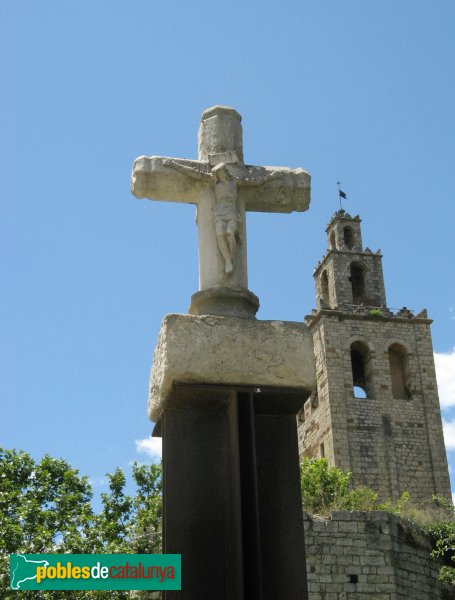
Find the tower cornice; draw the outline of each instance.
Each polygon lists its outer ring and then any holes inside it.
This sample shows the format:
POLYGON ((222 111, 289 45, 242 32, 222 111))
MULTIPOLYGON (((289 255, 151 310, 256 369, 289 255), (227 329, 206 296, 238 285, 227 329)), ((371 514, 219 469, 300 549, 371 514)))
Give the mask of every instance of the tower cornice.
POLYGON ((334 309, 328 308, 315 309, 313 313, 305 316, 304 321, 310 328, 316 324, 325 316, 336 318, 341 321, 347 319, 352 320, 382 322, 408 323, 432 325, 433 320, 428 318, 426 309, 422 309, 419 313, 415 314, 405 307, 394 312, 390 309, 381 307, 365 306, 353 306, 349 307, 347 306, 338 307, 334 309))
POLYGON ((345 249, 347 250, 330 249, 326 252, 315 268, 312 276, 316 276, 327 261, 331 255, 343 255, 355 257, 356 256, 377 256, 381 259, 383 255, 380 249, 375 252, 367 248, 362 251, 353 250, 345 249))

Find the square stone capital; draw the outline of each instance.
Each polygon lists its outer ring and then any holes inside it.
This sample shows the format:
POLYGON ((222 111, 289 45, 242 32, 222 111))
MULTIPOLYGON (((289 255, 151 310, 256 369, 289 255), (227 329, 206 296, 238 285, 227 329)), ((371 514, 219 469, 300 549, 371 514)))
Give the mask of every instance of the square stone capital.
POLYGON ((314 390, 316 383, 312 335, 304 322, 266 321, 217 316, 198 316, 178 314, 169 314, 164 318, 155 350, 150 380, 148 414, 150 419, 156 422, 171 403, 173 383, 288 388, 314 390))

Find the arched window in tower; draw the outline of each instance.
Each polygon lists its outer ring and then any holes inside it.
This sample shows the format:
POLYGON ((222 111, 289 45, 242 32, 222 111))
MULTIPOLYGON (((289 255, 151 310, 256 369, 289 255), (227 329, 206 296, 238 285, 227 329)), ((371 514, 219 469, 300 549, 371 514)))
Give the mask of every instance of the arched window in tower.
POLYGON ((351 227, 345 227, 343 230, 343 236, 344 244, 348 249, 352 249, 354 246, 354 236, 353 231, 351 227))
POLYGON ((326 270, 324 270, 321 276, 321 288, 322 300, 324 304, 328 306, 330 305, 329 298, 329 284, 328 275, 326 270))
POLYGON ((354 397, 359 398, 367 398, 371 397, 372 390, 371 363, 371 355, 369 349, 364 343, 358 341, 351 344, 350 348, 351 358, 351 363, 354 397))
POLYGON ((388 351, 392 388, 392 394, 394 399, 411 399, 411 394, 410 387, 408 357, 406 349, 402 345, 395 343, 389 347, 388 351))
POLYGON ((336 242, 335 233, 333 230, 332 233, 330 235, 330 248, 333 250, 337 249, 336 248, 336 242))
POLYGON ((365 291, 364 270, 362 266, 358 264, 351 264, 350 269, 350 280, 352 288, 352 295, 354 304, 359 304, 363 302, 365 298, 365 291))

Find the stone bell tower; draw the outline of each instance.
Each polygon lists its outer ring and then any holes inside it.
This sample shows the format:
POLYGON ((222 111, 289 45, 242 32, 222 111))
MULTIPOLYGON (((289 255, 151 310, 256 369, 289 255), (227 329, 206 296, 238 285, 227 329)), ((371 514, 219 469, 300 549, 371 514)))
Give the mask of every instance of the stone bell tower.
POLYGON ((405 307, 395 312, 387 307, 382 268, 382 254, 363 247, 359 216, 352 217, 342 209, 333 215, 327 229, 328 249, 314 271, 317 307, 306 319, 313 337, 317 383, 317 390, 306 402, 300 416, 299 439, 301 456, 326 456, 331 464, 351 471, 353 484, 370 486, 378 491, 382 500, 395 499, 405 491, 409 491, 414 501, 424 503, 435 493, 450 497, 450 484, 442 428, 429 319, 425 309, 416 314, 405 307))

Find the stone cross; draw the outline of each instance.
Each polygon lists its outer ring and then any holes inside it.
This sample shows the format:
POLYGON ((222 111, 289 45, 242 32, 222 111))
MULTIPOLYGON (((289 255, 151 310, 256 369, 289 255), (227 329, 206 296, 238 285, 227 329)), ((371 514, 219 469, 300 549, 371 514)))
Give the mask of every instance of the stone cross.
POLYGON ((259 305, 258 298, 248 290, 246 239, 246 211, 281 212, 304 211, 308 209, 310 200, 310 175, 301 168, 293 170, 281 167, 265 167, 244 165, 243 153, 241 116, 233 107, 215 106, 203 111, 198 136, 199 153, 198 160, 192 160, 154 156, 150 157, 141 156, 134 162, 131 189, 135 197, 195 204, 197 208, 199 259, 199 292, 193 295, 189 313, 194 314, 211 314, 229 316, 254 317, 259 305))

